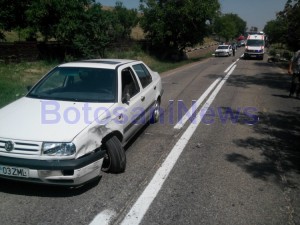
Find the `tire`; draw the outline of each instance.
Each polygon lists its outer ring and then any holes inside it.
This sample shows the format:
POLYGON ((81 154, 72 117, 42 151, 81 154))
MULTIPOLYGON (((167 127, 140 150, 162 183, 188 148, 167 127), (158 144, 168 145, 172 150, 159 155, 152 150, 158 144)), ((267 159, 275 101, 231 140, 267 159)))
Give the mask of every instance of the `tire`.
POLYGON ((106 152, 102 166, 102 171, 112 173, 121 173, 125 171, 126 165, 126 155, 123 147, 119 139, 115 136, 113 136, 104 143, 104 145, 106 152))
POLYGON ((150 124, 153 124, 159 122, 160 116, 160 102, 161 101, 157 100, 154 102, 154 106, 150 120, 150 124))

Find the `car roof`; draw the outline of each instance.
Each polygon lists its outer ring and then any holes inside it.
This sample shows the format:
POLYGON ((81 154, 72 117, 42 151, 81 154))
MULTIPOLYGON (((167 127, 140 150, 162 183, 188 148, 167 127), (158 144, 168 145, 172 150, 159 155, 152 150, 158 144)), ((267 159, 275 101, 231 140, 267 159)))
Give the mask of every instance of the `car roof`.
POLYGON ((141 62, 141 61, 125 59, 88 59, 90 60, 85 60, 73 62, 65 63, 58 66, 61 67, 80 67, 95 68, 114 69, 115 69, 120 66, 123 65, 135 62, 141 62))
POLYGON ((217 47, 223 46, 227 46, 227 47, 231 45, 220 45, 217 47))

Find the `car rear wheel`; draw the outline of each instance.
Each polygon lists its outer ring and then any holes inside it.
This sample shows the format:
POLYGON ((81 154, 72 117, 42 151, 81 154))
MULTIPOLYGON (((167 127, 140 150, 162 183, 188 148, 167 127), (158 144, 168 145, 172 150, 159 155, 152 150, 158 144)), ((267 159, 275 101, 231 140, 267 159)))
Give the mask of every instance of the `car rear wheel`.
POLYGON ((106 151, 102 167, 102 171, 106 172, 115 173, 121 173, 125 171, 126 165, 126 155, 123 147, 119 139, 115 136, 113 136, 104 143, 104 147, 106 151))
POLYGON ((151 118, 150 117, 150 122, 151 124, 156 123, 159 121, 160 115, 160 103, 159 99, 155 101, 154 106, 154 107, 151 118))

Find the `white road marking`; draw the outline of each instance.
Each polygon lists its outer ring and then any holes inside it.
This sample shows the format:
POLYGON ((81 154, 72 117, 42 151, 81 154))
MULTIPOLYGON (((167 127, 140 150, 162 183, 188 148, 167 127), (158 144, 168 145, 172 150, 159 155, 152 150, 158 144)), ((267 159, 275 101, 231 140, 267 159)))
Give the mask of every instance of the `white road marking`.
POLYGON ((116 212, 111 210, 106 209, 106 210, 103 211, 97 215, 89 225, 109 225, 112 219, 116 216, 116 212))
POLYGON ((228 73, 228 71, 240 60, 238 59, 230 65, 224 72, 224 73, 228 73))
POLYGON ((190 118, 195 112, 206 98, 219 82, 222 79, 220 78, 219 78, 215 80, 209 87, 200 97, 186 113, 178 122, 174 127, 174 129, 181 129, 190 118))
POLYGON ((125 217, 121 223, 121 225, 138 225, 142 220, 144 216, 148 210, 151 204, 157 195, 166 179, 173 168, 184 149, 190 139, 200 123, 210 105, 211 105, 213 101, 224 84, 235 69, 236 65, 234 65, 226 76, 222 80, 210 96, 204 105, 201 109, 199 115, 200 119, 196 118, 199 116, 197 116, 177 142, 161 166, 157 171, 152 179, 141 195, 137 200, 125 217))
MULTIPOLYGON (((209 87, 203 94, 192 106, 174 127, 174 129, 181 129, 190 118, 195 112, 206 98, 213 89, 221 79, 222 78, 218 78, 215 82, 210 85, 209 87)), ((226 73, 240 60, 238 59, 230 65, 224 72, 226 73)))

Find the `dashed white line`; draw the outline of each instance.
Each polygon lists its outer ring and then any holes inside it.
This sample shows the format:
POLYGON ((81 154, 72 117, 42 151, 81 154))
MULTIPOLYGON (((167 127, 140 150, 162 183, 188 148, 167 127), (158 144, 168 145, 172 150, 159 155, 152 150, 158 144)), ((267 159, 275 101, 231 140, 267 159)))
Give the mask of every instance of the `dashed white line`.
POLYGON ((229 72, 222 80, 210 96, 204 105, 201 109, 200 112, 181 137, 177 142, 161 166, 157 171, 152 179, 141 195, 134 204, 121 223, 121 225, 138 225, 142 220, 144 216, 148 210, 151 204, 157 195, 166 179, 173 168, 184 149, 190 139, 200 123, 206 112, 209 107, 221 89, 224 84, 235 69, 236 65, 233 65, 229 72))

